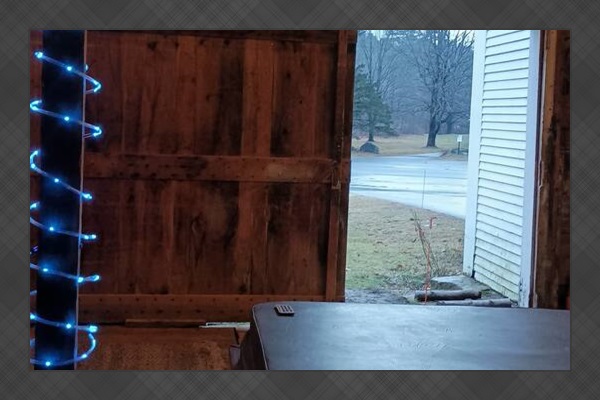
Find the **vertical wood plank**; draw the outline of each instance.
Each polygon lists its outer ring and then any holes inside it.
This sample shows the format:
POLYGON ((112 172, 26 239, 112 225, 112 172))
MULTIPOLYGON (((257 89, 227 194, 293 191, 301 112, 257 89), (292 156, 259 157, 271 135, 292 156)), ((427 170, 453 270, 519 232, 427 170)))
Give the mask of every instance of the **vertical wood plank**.
POLYGON ((544 90, 542 124, 540 143, 540 182, 538 196, 535 260, 534 307, 545 308, 565 309, 569 307, 568 302, 570 295, 570 82, 570 31, 556 30, 548 30, 546 34, 544 90))
POLYGON ((332 82, 335 75, 330 75, 327 80, 323 79, 327 72, 327 64, 331 65, 335 47, 328 45, 308 43, 280 42, 275 42, 274 77, 274 99, 271 152, 273 156, 287 156, 306 157, 324 153, 323 143, 327 143, 330 137, 329 133, 331 129, 332 112, 325 113, 319 108, 329 97, 321 95, 324 93, 331 93, 332 82))
POLYGON ((325 283, 326 286, 325 297, 327 301, 331 301, 335 300, 337 289, 337 275, 339 243, 340 225, 339 221, 340 217, 341 185, 341 164, 343 153, 345 110, 346 93, 347 85, 346 79, 347 69, 347 57, 348 31, 340 31, 339 35, 337 55, 336 90, 336 97, 333 150, 335 164, 333 169, 330 201, 329 216, 328 258, 325 283))
POLYGON ((118 258, 120 252, 126 252, 127 250, 120 248, 126 243, 120 239, 119 231, 123 223, 122 213, 126 212, 120 205, 120 188, 123 182, 115 182, 108 180, 87 179, 83 181, 85 190, 94 195, 94 202, 83 204, 83 218, 85 230, 96 233, 99 239, 92 245, 82 247, 81 259, 81 275, 89 275, 100 274, 103 279, 91 285, 83 285, 80 289, 80 293, 117 293, 119 267, 123 265, 118 258))
MULTIPOLYGON (((268 42, 253 40, 249 40, 245 42, 244 67, 243 102, 243 126, 241 154, 269 157, 270 153, 270 148, 273 101, 273 68, 274 56, 273 45, 268 42)), ((242 282, 237 289, 236 293, 244 294, 264 292, 268 282, 267 271, 268 266, 267 257, 267 228, 269 216, 268 201, 268 184, 240 182, 238 204, 239 216, 237 230, 238 234, 235 249, 236 280, 242 282)))
POLYGON ((243 90, 244 42, 233 41, 226 39, 198 38, 196 42, 196 107, 194 116, 195 136, 194 134, 195 154, 234 155, 239 155, 241 146, 243 90))
POLYGON ((130 64, 126 62, 128 55, 124 50, 123 36, 111 34, 100 31, 88 31, 87 63, 93 76, 103 84, 102 91, 102 96, 89 96, 86 100, 86 117, 90 122, 100 124, 103 128, 103 134, 99 140, 86 140, 86 153, 93 152, 101 152, 105 154, 120 154, 123 146, 123 137, 130 128, 125 125, 128 117, 139 114, 139 106, 131 106, 131 100, 127 98, 128 89, 138 83, 136 79, 130 79, 131 76, 140 76, 136 74, 128 74, 130 64), (128 99, 130 103, 128 108, 128 99))
POLYGON ((356 44, 357 31, 350 31, 348 34, 348 50, 346 74, 346 95, 344 120, 345 119, 343 131, 344 131, 342 150, 342 158, 344 165, 340 171, 340 176, 343 183, 341 189, 339 227, 339 237, 336 294, 336 300, 345 299, 345 287, 346 267, 348 219, 349 205, 349 184, 351 176, 351 169, 349 168, 351 160, 351 153, 353 114, 356 44))
POLYGON ((186 155, 194 155, 194 143, 197 130, 197 125, 201 118, 195 112, 196 104, 199 100, 199 94, 197 90, 197 81, 198 77, 196 68, 191 68, 195 65, 197 57, 196 39, 183 36, 179 38, 176 59, 176 93, 175 97, 176 109, 178 114, 173 127, 179 138, 177 154, 186 155))
POLYGON ((327 263, 320 246, 326 242, 327 225, 322 222, 327 220, 327 193, 330 188, 326 185, 298 185, 287 183, 270 184, 269 193, 269 209, 267 274, 268 284, 266 289, 268 294, 290 294, 299 295, 311 293, 324 293, 324 281, 316 277, 324 277, 327 263))
POLYGON ((177 227, 175 231, 176 242, 178 251, 185 255, 185 265, 187 277, 187 293, 205 293, 212 294, 235 293, 235 288, 239 288, 242 284, 234 274, 235 269, 234 246, 236 242, 238 213, 237 203, 238 193, 238 182, 208 182, 199 184, 195 182, 182 182, 177 185, 175 216, 177 227))

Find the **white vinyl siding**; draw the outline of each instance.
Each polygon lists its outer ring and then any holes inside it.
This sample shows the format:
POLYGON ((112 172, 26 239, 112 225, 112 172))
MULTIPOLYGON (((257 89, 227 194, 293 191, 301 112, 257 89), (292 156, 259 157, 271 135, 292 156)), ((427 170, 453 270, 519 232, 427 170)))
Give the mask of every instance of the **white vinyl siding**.
POLYGON ((533 196, 534 172, 527 169, 533 169, 536 141, 535 137, 537 120, 536 115, 539 50, 539 31, 480 31, 476 32, 469 158, 469 177, 468 210, 466 219, 464 271, 476 279, 525 306, 529 295, 523 292, 523 287, 528 290, 531 265, 531 229, 533 222, 533 196))

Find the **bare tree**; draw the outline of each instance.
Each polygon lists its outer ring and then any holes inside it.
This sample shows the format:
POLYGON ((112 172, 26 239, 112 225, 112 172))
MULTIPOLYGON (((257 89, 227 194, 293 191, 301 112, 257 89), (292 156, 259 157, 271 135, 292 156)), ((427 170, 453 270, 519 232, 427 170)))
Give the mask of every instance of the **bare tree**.
POLYGON ((375 134, 392 134, 389 102, 390 95, 393 91, 395 66, 395 62, 398 57, 398 53, 394 51, 392 39, 388 37, 387 31, 379 31, 377 36, 372 31, 364 30, 359 32, 357 51, 356 97, 355 118, 357 128, 367 129, 369 136, 369 141, 374 141, 375 134))
POLYGON ((410 36, 398 50, 409 58, 418 71, 418 76, 423 88, 422 95, 422 110, 428 113, 429 121, 427 147, 435 147, 437 135, 442 125, 446 124, 447 128, 451 129, 453 124, 462 119, 468 118, 469 110, 471 78, 473 57, 472 50, 472 38, 470 32, 462 31, 455 34, 448 30, 430 30, 426 31, 419 31, 414 35, 410 36))
POLYGON ((393 74, 398 53, 394 51, 393 41, 389 36, 387 31, 382 31, 379 37, 375 36, 371 31, 359 31, 359 37, 358 48, 360 53, 359 58, 360 64, 364 66, 364 71, 368 80, 377 90, 383 98, 386 98, 390 90, 394 86, 393 74))

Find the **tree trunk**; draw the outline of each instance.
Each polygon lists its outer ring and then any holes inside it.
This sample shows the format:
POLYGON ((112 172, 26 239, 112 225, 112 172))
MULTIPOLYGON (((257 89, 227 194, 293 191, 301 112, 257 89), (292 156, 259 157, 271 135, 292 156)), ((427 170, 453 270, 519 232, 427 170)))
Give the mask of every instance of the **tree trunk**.
POLYGON ((369 138, 368 141, 370 142, 374 142, 374 135, 371 131, 369 134, 369 138))
POLYGON ((446 123, 446 132, 447 134, 451 134, 453 133, 454 125, 454 119, 451 115, 447 118, 446 123))
POLYGON ((437 120, 436 116, 432 115, 430 118, 429 130, 427 142, 426 147, 436 147, 436 137, 440 127, 440 123, 437 120))

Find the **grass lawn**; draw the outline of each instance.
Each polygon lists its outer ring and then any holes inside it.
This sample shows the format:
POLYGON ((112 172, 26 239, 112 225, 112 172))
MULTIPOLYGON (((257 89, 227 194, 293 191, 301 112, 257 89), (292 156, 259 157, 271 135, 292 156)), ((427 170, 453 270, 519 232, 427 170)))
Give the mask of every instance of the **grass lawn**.
MULTIPOLYGON (((380 156, 406 155, 415 154, 420 154, 438 152, 447 152, 457 148, 457 134, 449 135, 438 135, 436 139, 436 144, 437 148, 429 148, 425 147, 427 139, 427 135, 400 135, 396 137, 391 137, 387 138, 381 137, 375 137, 375 143, 380 149, 380 156)), ((369 139, 367 137, 362 139, 352 139, 352 147, 357 149, 369 139)), ((461 144, 461 149, 468 149, 468 143, 469 135, 463 135, 463 140, 461 144)), ((368 153, 353 151, 353 156, 378 156, 368 153)), ((466 159, 466 155, 457 156, 448 154, 448 156, 461 157, 466 159)))
POLYGON ((432 268, 432 276, 442 276, 460 274, 462 270, 464 220, 422 209, 416 209, 397 203, 351 194, 350 201, 348 231, 346 289, 391 290, 403 294, 423 287, 427 265, 421 242, 418 237, 413 218, 412 210, 416 210, 437 262, 432 268), (429 229, 429 219, 434 217, 433 228, 429 229))

